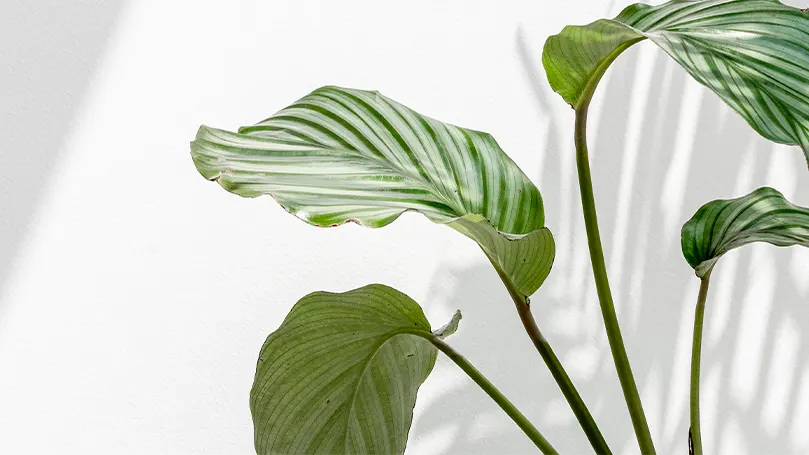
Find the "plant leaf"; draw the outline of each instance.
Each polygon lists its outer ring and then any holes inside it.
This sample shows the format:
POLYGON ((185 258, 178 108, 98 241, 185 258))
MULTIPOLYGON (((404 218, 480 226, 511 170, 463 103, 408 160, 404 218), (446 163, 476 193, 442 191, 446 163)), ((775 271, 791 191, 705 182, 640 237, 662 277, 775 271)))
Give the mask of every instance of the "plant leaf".
POLYGON ((710 271, 721 256, 731 250, 755 242, 764 242, 783 247, 797 245, 809 247, 809 209, 792 204, 777 190, 768 187, 760 188, 745 196, 734 199, 712 201, 701 207, 696 213, 682 228, 682 248, 685 258, 701 279, 710 271))
POLYGON ((351 221, 370 227, 381 227, 393 222, 403 211, 416 210, 436 223, 446 223, 477 241, 492 261, 496 262, 526 295, 533 293, 549 273, 552 260, 525 256, 532 251, 553 252, 551 234, 544 227, 543 205, 539 191, 488 134, 457 127, 423 116, 376 92, 324 86, 256 125, 242 128, 236 133, 202 126, 191 146, 192 157, 199 172, 208 179, 218 181, 226 190, 245 197, 271 195, 288 211, 306 222, 323 227, 339 225, 351 221), (537 276, 526 277, 512 266, 522 262, 537 276), (471 224, 482 225, 471 230, 471 224))
POLYGON ((460 321, 462 318, 462 314, 460 310, 456 310, 452 317, 450 321, 440 328, 433 331, 433 334, 442 340, 450 336, 456 332, 459 326, 460 321))
POLYGON ((603 19, 585 26, 567 26, 560 34, 548 38, 543 53, 543 62, 550 84, 567 102, 575 107, 592 77, 600 78, 606 66, 625 49, 640 40, 649 39, 670 55, 698 81, 712 90, 743 117, 761 135, 776 142, 801 146, 809 160, 809 14, 774 0, 675 0, 656 6, 637 4, 628 7, 612 20, 603 19))
POLYGON ((279 328, 268 337, 261 350, 250 402, 255 430, 255 446, 258 454, 348 454, 367 453, 402 454, 405 448, 418 389, 434 367, 437 350, 426 338, 432 337, 430 325, 418 304, 401 292, 383 285, 371 285, 343 293, 316 292, 303 297, 292 309, 279 328))
POLYGON ((528 297, 539 288, 550 273, 555 255, 555 243, 550 230, 544 227, 524 236, 512 237, 501 235, 481 215, 466 215, 449 223, 450 227, 474 240, 479 244, 494 266, 510 280, 524 297, 528 297))

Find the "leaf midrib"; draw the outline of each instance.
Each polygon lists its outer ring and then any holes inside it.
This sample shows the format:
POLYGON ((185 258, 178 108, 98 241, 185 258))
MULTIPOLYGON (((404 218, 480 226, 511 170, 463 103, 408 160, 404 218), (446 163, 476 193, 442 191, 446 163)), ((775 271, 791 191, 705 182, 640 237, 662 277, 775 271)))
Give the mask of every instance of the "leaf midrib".
MULTIPOLYGON (((421 176, 417 176, 406 170, 397 166, 392 162, 374 154, 364 153, 321 125, 299 117, 289 115, 285 116, 278 115, 275 119, 286 119, 307 123, 329 135, 337 138, 344 146, 339 149, 346 152, 356 158, 376 164, 398 175, 427 192, 438 201, 451 208, 455 217, 460 217, 471 212, 462 207, 457 207, 457 201, 450 199, 445 195, 430 181, 425 181, 421 176)), ((301 133, 290 131, 289 133, 299 137, 303 136, 298 144, 303 144, 326 151, 333 150, 338 150, 337 147, 326 145, 301 133)), ((249 133, 239 133, 263 140, 270 140, 269 138, 249 133)), ((306 109, 306 105, 297 103, 290 106, 306 109)), ((288 132, 288 128, 278 128, 279 131, 288 132)), ((296 142, 289 139, 285 139, 290 142, 296 142)))
POLYGON ((343 444, 346 445, 348 441, 348 427, 351 420, 351 416, 355 411, 355 401, 361 385, 366 376, 368 369, 378 353, 384 345, 397 336, 402 335, 410 335, 419 337, 429 341, 432 333, 428 331, 417 330, 408 328, 406 329, 398 329, 379 335, 383 339, 373 347, 364 365, 361 373, 353 388, 349 402, 350 409, 345 423, 343 444))

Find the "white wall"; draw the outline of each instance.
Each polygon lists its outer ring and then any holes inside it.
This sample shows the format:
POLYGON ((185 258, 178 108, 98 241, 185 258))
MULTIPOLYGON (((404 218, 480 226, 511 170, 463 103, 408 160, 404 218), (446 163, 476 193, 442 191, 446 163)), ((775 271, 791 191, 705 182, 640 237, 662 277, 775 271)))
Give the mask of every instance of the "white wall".
MULTIPOLYGON (((312 290, 345 291, 374 281, 392 285, 422 302, 431 321, 440 326, 457 307, 464 311, 463 325, 451 342, 493 379, 563 453, 588 453, 588 445, 555 385, 524 333, 501 284, 473 242, 410 213, 386 229, 319 229, 305 225, 266 199, 242 200, 199 177, 190 161, 188 145, 200 123, 229 128, 258 121, 319 86, 333 84, 378 90, 428 115, 463 126, 490 131, 540 188, 559 247, 554 272, 532 301, 540 325, 566 365, 616 453, 635 453, 636 447, 603 330, 586 249, 572 150, 572 111, 548 88, 539 60, 544 39, 570 23, 583 23, 617 12, 623 4, 598 0, 534 1, 288 2, 2 1, 0 5, 0 387, 0 454, 233 454, 253 451, 248 397, 259 347, 296 300, 312 290)), ((800 150, 768 143, 648 43, 622 56, 600 88, 590 123, 595 184, 605 246, 624 336, 660 454, 686 453, 688 372, 692 311, 698 284, 679 251, 679 227, 704 201, 738 195, 769 183, 800 204, 809 206, 809 174, 800 150)), ((707 317, 703 378, 704 436, 707 454, 796 454, 809 452, 809 299, 809 251, 758 246, 727 255, 715 275, 707 317)), ((419 395, 408 454, 532 453, 532 446, 492 402, 443 357, 419 395)))

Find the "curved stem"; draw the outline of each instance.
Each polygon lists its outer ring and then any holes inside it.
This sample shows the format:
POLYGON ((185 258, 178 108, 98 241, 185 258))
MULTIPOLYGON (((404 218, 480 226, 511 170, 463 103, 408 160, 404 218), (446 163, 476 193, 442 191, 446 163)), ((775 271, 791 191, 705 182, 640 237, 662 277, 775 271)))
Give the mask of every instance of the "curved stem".
POLYGON ((502 274, 497 266, 495 266, 515 305, 526 332, 543 359, 562 392, 594 450, 597 454, 608 455, 612 453, 585 403, 572 382, 563 366, 538 327, 531 311, 528 299, 523 296, 511 283, 509 279, 502 274))
POLYGON ((579 183, 590 256, 599 300, 609 343, 621 386, 640 448, 643 454, 652 454, 656 453, 623 341, 611 293, 600 236, 594 198, 586 136, 587 113, 592 96, 599 81, 612 61, 632 43, 617 49, 601 63, 583 91, 575 108, 576 115, 575 124, 575 143, 579 183))
POLYGON ((702 455, 702 445, 700 425, 699 400, 700 370, 703 323, 705 308, 705 304, 707 297, 710 279, 710 270, 701 280, 695 314, 692 350, 690 389, 690 421, 691 455, 702 455))
POLYGON ((433 335, 427 339, 459 366, 462 370, 488 394, 534 443, 544 455, 558 455, 558 453, 525 416, 477 369, 462 355, 438 337, 433 335))

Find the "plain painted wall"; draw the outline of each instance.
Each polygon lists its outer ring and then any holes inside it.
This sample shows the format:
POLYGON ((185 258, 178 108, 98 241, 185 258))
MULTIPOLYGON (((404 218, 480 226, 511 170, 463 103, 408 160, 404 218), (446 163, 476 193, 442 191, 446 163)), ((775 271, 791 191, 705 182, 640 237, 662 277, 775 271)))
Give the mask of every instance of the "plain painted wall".
MULTIPOLYGON (((191 163, 188 145, 200 123, 229 129, 259 121, 320 85, 333 84, 377 90, 437 119, 489 132, 537 184, 545 197, 547 222, 559 244, 554 272, 532 300, 537 319, 574 379, 617 454, 637 451, 601 322, 583 231, 572 144, 572 111, 548 86, 539 60, 544 39, 567 25, 616 14, 623 4, 594 0, 539 1, 287 2, 43 1, 0 1, 0 442, 0 454, 235 454, 253 451, 248 397, 259 347, 297 299, 314 290, 345 291, 374 281, 394 286, 421 302, 434 325, 443 324, 457 307, 465 313, 460 330, 450 341, 492 379, 564 453, 589 453, 589 447, 555 384, 523 332, 505 290, 474 243, 413 213, 384 229, 308 227, 267 199, 241 200, 199 177, 191 163)), ((621 57, 599 88, 589 124, 595 184, 610 275, 628 350, 660 454, 686 453, 688 372, 692 318, 698 283, 679 250, 679 228, 702 203, 772 184, 798 204, 809 205, 809 174, 799 149, 770 144, 648 42, 621 57)), ((727 255, 715 274, 708 308, 703 365, 703 432, 708 454, 806 454, 809 444, 809 251, 758 246, 727 255)), ((532 454, 532 445, 483 393, 443 357, 419 394, 408 454, 532 454)))

